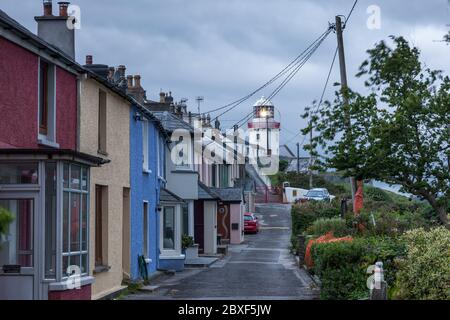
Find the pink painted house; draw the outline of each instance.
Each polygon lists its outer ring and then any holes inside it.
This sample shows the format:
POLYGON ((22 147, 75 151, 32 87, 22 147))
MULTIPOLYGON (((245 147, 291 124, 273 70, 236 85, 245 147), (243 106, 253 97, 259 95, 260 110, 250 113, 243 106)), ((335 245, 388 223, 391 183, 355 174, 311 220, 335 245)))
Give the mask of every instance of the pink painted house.
POLYGON ((14 218, 6 235, 0 237, 0 299, 91 299, 91 285, 95 279, 89 274, 89 200, 89 172, 91 166, 99 166, 105 162, 100 158, 78 152, 78 80, 85 70, 74 61, 74 30, 67 28, 67 2, 59 2, 59 15, 52 16, 52 1, 45 0, 44 5, 44 15, 35 18, 38 24, 38 37, 0 10, 0 103, 0 208, 8 211, 14 218), (57 43, 65 44, 58 48, 52 45, 57 43))

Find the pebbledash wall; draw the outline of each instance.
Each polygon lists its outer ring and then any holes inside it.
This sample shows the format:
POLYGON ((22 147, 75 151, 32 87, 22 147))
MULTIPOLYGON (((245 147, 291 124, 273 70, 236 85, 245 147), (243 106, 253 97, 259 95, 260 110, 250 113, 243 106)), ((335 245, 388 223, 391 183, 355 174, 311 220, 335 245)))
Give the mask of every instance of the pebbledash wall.
POLYGON ((90 201, 91 205, 90 224, 90 272, 95 276, 95 282, 92 286, 92 298, 97 299, 121 289, 123 276, 122 255, 122 240, 124 208, 123 203, 125 189, 130 188, 130 138, 130 128, 129 115, 131 107, 131 103, 108 89, 94 79, 87 78, 80 83, 80 151, 110 160, 109 164, 103 167, 91 168, 90 187, 90 201), (103 255, 103 264, 109 268, 97 273, 93 272, 95 267, 95 204, 96 184, 107 188, 106 208, 107 214, 104 220, 103 255), (106 154, 99 154, 98 147, 99 90, 101 90, 106 93, 106 154))
MULTIPOLYGON (((38 104, 38 66, 39 60, 38 56, 12 43, 6 39, 0 36, 0 60, 9 62, 0 64, 0 77, 1 117, 9 119, 0 126, 0 147, 34 148, 39 147, 36 137, 38 130, 37 108, 38 104), (11 85, 11 83, 20 84, 20 86, 11 85)), ((77 85, 76 76, 56 66, 56 73, 56 139, 61 149, 76 149, 76 138, 77 110, 77 85)))
MULTIPOLYGON (((142 119, 136 119, 134 115, 139 114, 139 109, 135 105, 129 114, 130 124, 130 168, 131 190, 131 217, 130 221, 131 229, 131 248, 130 252, 131 280, 135 281, 142 279, 139 269, 138 257, 143 254, 147 258, 152 260, 147 265, 149 275, 157 270, 159 251, 159 244, 158 211, 160 189, 164 185, 164 181, 158 178, 158 162, 161 166, 163 162, 157 160, 157 142, 164 144, 163 136, 155 124, 156 119, 147 119, 148 127, 148 144, 149 170, 144 172, 143 167, 143 123, 142 119), (144 218, 143 214, 144 206, 144 202, 148 204, 147 234, 148 238, 144 240, 144 218), (147 241, 148 252, 144 252, 144 241, 147 241)), ((164 158, 164 150, 160 151, 159 156, 164 158)))

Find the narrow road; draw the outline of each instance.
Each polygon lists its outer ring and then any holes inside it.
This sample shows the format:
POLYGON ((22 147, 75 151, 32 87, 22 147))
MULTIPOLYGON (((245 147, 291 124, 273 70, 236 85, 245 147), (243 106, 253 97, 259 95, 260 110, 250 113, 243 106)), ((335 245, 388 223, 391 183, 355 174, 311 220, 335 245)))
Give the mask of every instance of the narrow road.
POLYGON ((314 286, 306 272, 296 266, 294 258, 289 254, 290 234, 290 206, 278 204, 257 205, 257 215, 260 221, 262 229, 258 235, 246 235, 244 244, 230 246, 228 256, 207 268, 199 269, 188 269, 173 276, 163 276, 157 279, 152 285, 160 286, 154 292, 133 294, 124 299, 233 299, 237 300, 252 299, 269 299, 273 300, 286 299, 318 299, 318 292, 312 289, 314 286))

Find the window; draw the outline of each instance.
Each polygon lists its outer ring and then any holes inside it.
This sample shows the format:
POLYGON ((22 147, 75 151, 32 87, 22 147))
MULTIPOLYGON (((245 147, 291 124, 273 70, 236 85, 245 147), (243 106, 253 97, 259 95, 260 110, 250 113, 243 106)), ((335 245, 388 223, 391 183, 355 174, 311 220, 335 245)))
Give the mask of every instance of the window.
POLYGON ((212 164, 212 168, 211 172, 212 170, 211 177, 211 185, 212 187, 216 187, 216 176, 217 172, 216 174, 217 169, 215 168, 217 168, 216 164, 212 164))
POLYGON ((88 193, 87 184, 88 168, 78 165, 65 163, 63 167, 63 231, 62 240, 63 238, 62 250, 62 273, 63 277, 68 276, 67 272, 69 267, 76 266, 80 268, 81 274, 88 274, 88 268, 88 193))
POLYGON ((145 120, 142 122, 143 126, 142 132, 143 152, 143 168, 144 172, 149 172, 149 156, 148 147, 149 143, 148 139, 149 129, 149 125, 147 120, 145 120))
POLYGON ((9 211, 13 215, 13 220, 8 227, 6 241, 0 241, 1 250, 0 251, 0 267, 4 265, 19 265, 22 267, 33 267, 34 242, 33 240, 34 234, 33 230, 34 220, 33 222, 34 202, 32 199, 20 199, 16 200, 0 200, 0 209, 9 211))
POLYGON ((2 163, 0 167, 0 185, 5 184, 38 184, 38 163, 22 163, 18 164, 14 163, 2 163))
POLYGON ((219 176, 220 182, 220 186, 221 188, 225 188, 229 187, 229 165, 220 165, 219 176))
POLYGON ((98 121, 98 152, 102 154, 106 154, 107 152, 107 99, 106 92, 99 90, 99 98, 98 121))
POLYGON ((95 267, 101 267, 106 266, 107 250, 108 239, 107 236, 107 206, 108 190, 106 186, 95 185, 95 190, 95 253, 95 267))
POLYGON ((183 204, 181 208, 182 210, 182 231, 181 235, 189 235, 189 204, 185 203, 187 204, 183 204))
POLYGON ((175 250, 175 207, 171 206, 166 206, 165 208, 164 206, 163 217, 163 249, 175 250))
POLYGON ((41 59, 39 63, 39 91, 38 114, 40 140, 51 142, 55 142, 56 138, 55 126, 56 122, 55 101, 55 66, 41 59))
POLYGON ((148 233, 148 202, 144 202, 143 205, 143 253, 146 258, 148 255, 148 240, 149 242, 148 233))

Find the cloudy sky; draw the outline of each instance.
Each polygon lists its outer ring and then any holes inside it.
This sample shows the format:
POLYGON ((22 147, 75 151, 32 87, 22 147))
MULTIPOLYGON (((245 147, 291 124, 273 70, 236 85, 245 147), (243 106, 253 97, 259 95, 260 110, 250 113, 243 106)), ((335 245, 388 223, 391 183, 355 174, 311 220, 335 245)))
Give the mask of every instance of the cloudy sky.
MULTIPOLYGON (((201 112, 224 105, 249 93, 276 74, 322 33, 338 14, 347 15, 355 0, 136 0, 130 1, 108 0, 78 0, 71 3, 81 7, 81 29, 76 33, 77 44, 76 49, 77 61, 83 63, 87 54, 94 55, 94 62, 117 66, 124 63, 129 74, 140 74, 149 99, 158 99, 159 90, 172 91, 176 101, 186 97, 192 111, 196 110, 195 97, 200 95, 205 97, 201 112)), ((366 57, 365 51, 379 41, 391 35, 402 35, 413 44, 421 49, 423 61, 430 67, 443 70, 450 75, 450 47, 439 41, 449 29, 446 25, 450 23, 450 0, 359 0, 344 34, 349 83, 353 89, 361 89, 361 81, 354 77, 359 65, 366 57), (381 15, 380 29, 369 29, 366 21, 371 17, 368 8, 372 5, 379 6, 381 15)), ((336 45, 335 33, 331 33, 315 54, 296 76, 273 100, 278 111, 276 115, 282 124, 281 143, 287 143, 294 148, 296 142, 301 141, 302 137, 293 137, 305 125, 299 117, 305 107, 320 96, 336 45)), ((20 7, 17 0, 0 0, 0 8, 35 33, 37 28, 33 17, 42 13, 42 0, 22 0, 20 7)), ((223 127, 229 127, 251 111, 251 106, 262 94, 269 95, 275 87, 271 87, 221 118, 223 127)), ((331 78, 331 83, 339 80, 337 63, 331 78)), ((330 85, 325 98, 332 98, 333 89, 330 85)), ((54 9, 55 15, 57 5, 55 0, 54 9)))

